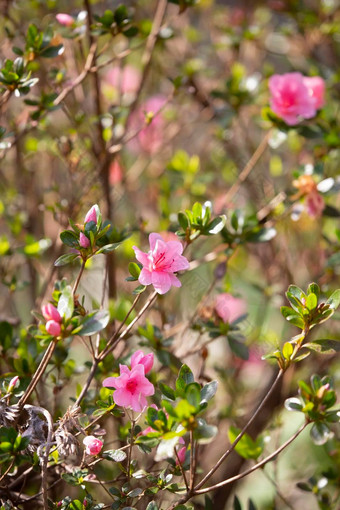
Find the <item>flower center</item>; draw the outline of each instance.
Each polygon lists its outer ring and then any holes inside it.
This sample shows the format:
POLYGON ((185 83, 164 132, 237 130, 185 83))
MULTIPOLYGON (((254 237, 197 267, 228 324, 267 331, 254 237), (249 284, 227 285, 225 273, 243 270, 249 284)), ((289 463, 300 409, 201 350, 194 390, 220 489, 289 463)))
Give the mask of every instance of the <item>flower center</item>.
POLYGON ((129 380, 126 385, 126 388, 132 395, 135 391, 137 386, 137 382, 134 380, 129 380))

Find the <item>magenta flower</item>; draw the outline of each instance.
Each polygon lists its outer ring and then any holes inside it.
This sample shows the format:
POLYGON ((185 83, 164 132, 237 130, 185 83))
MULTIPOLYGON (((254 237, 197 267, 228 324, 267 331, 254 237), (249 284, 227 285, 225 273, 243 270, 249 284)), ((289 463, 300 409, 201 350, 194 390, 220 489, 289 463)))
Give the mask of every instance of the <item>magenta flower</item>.
POLYGON ((215 310, 218 316, 226 323, 232 322, 238 318, 245 313, 246 309, 245 302, 241 299, 233 297, 231 294, 226 293, 222 293, 216 297, 215 310))
POLYGON ((143 285, 153 285, 156 291, 160 294, 164 294, 168 292, 172 285, 179 288, 182 284, 174 274, 175 272, 188 269, 190 264, 187 259, 182 255, 183 247, 179 241, 173 241, 165 242, 161 236, 156 233, 151 233, 149 236, 150 249, 147 254, 138 249, 140 248, 133 246, 137 260, 144 265, 139 277, 139 282, 143 285))
POLYGON ((68 14, 64 13, 60 13, 56 15, 56 19, 61 25, 70 27, 71 26, 72 26, 74 22, 74 18, 68 14))
POLYGON ((85 451, 87 454, 92 455, 98 455, 102 449, 103 443, 101 440, 93 436, 86 436, 83 440, 83 444, 86 446, 85 451))
POLYGON ((79 243, 82 248, 88 248, 90 246, 90 242, 86 235, 84 233, 80 232, 79 243))
POLYGON ((132 369, 139 364, 144 366, 144 369, 146 375, 152 368, 154 360, 154 356, 152 352, 146 355, 140 350, 138 350, 132 355, 131 360, 131 369, 132 369))
POLYGON ((314 105, 317 110, 324 106, 325 100, 325 82, 322 78, 318 76, 312 77, 303 77, 303 81, 308 90, 311 97, 314 102, 314 105))
POLYGON ((84 223, 88 223, 88 222, 92 221, 96 223, 97 223, 97 215, 96 208, 99 207, 95 205, 90 208, 90 209, 87 213, 84 220, 84 223))
POLYGON ((145 376, 144 365, 138 364, 131 369, 131 372, 126 365, 120 365, 120 376, 106 378, 103 382, 103 387, 115 388, 116 390, 113 395, 114 402, 118 405, 123 407, 130 408, 138 412, 142 411, 147 406, 147 401, 145 397, 153 395, 155 391, 153 384, 149 382, 145 376))
POLYGON ((306 200, 306 206, 307 214, 312 218, 317 218, 321 216, 323 211, 325 207, 325 203, 323 198, 320 193, 316 190, 313 191, 307 195, 306 200))
POLYGON ((45 320, 50 321, 61 322, 62 319, 56 307, 50 303, 46 304, 48 305, 43 305, 42 308, 42 315, 44 316, 45 320))
POLYGON ((270 102, 271 108, 277 116, 281 118, 289 125, 296 125, 302 118, 307 119, 314 117, 316 113, 316 102, 305 83, 302 73, 294 73, 288 73, 281 75, 273 75, 269 80, 269 87, 271 95, 270 102))
POLYGON ((61 331, 61 327, 60 323, 55 321, 56 320, 49 320, 46 324, 46 331, 52 336, 56 337, 60 335, 61 331))

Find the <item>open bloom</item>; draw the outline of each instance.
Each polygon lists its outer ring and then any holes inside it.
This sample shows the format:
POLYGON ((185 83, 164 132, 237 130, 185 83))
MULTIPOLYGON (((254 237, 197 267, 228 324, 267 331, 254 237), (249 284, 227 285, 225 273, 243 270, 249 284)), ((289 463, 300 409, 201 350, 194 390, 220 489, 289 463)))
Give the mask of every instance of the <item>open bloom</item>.
POLYGON ((133 246, 137 260, 144 265, 139 277, 139 282, 143 285, 147 285, 152 284, 159 294, 164 294, 169 291, 172 285, 178 287, 182 286, 179 280, 174 274, 175 272, 188 269, 190 264, 187 259, 182 255, 183 247, 179 241, 173 241, 165 242, 159 234, 155 233, 151 233, 149 237, 150 249, 147 253, 142 252, 139 248, 133 246))
POLYGON ((68 14, 64 13, 60 13, 56 15, 56 19, 61 25, 66 26, 72 26, 74 22, 74 18, 68 14))
POLYGON ((138 350, 132 355, 131 360, 131 367, 132 369, 139 364, 143 365, 144 367, 145 374, 147 374, 152 368, 154 360, 154 356, 152 352, 146 355, 140 350, 138 350))
POLYGON ((83 443, 86 447, 85 450, 87 454, 92 455, 98 455, 102 449, 103 443, 101 440, 93 436, 87 436, 83 439, 83 443))
POLYGON ((147 404, 146 397, 153 395, 155 391, 153 385, 145 376, 144 365, 140 364, 136 364, 131 370, 125 365, 120 365, 120 376, 106 378, 103 382, 103 387, 115 388, 116 390, 113 395, 114 402, 118 405, 123 407, 130 408, 138 412, 142 411, 147 404))
POLYGON ((272 110, 289 125, 296 125, 302 118, 307 119, 314 117, 317 109, 316 102, 313 96, 313 92, 310 92, 308 87, 304 81, 305 79, 301 73, 295 72, 281 75, 273 75, 269 80, 269 89, 271 94, 270 105, 272 110))
POLYGON ((223 293, 217 296, 215 304, 215 310, 217 314, 225 323, 232 322, 245 313, 246 309, 245 302, 241 299, 233 297, 231 294, 223 293))
POLYGON ((157 153, 161 148, 164 142, 165 121, 162 110, 167 101, 166 97, 161 95, 156 95, 147 100, 131 117, 130 124, 132 131, 137 130, 138 132, 136 139, 132 140, 130 144, 131 147, 136 150, 140 149, 146 153, 151 155, 157 153))
POLYGON ((61 332, 61 327, 60 323, 53 320, 49 320, 46 324, 46 331, 51 335, 55 337, 59 336, 61 332))
POLYGON ((325 82, 322 78, 318 76, 312 77, 303 77, 303 81, 308 90, 311 97, 314 102, 315 109, 320 109, 324 104, 325 100, 324 95, 325 97, 325 82))
POLYGON ((50 303, 46 304, 48 305, 43 305, 42 308, 42 313, 44 317, 47 321, 50 321, 61 322, 62 319, 59 312, 58 312, 57 308, 50 303))
POLYGON ((96 223, 97 223, 97 216, 96 209, 96 205, 95 205, 90 208, 90 209, 87 213, 84 220, 84 223, 88 223, 88 222, 92 221, 96 223))

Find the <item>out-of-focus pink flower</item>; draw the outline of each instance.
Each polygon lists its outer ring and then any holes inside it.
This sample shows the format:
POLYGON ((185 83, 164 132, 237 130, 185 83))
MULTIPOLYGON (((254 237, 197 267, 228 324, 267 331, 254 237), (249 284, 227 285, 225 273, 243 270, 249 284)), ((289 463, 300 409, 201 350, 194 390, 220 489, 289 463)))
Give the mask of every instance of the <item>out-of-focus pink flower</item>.
POLYGON ((46 304, 48 305, 43 305, 42 308, 42 314, 45 319, 45 320, 50 321, 61 322, 62 319, 56 307, 50 303, 46 304))
POLYGON ((90 241, 84 233, 80 232, 79 243, 82 248, 88 248, 90 245, 90 241))
POLYGON ((167 100, 165 96, 157 95, 148 100, 131 116, 130 127, 132 131, 140 129, 135 139, 131 140, 131 148, 140 149, 146 153, 152 155, 159 151, 163 144, 164 140, 164 134, 165 124, 163 115, 161 110, 165 105, 167 100), (150 119, 149 121, 145 120, 148 118, 150 119))
POLYGON ((74 19, 73 17, 68 14, 64 13, 59 13, 56 15, 56 19, 61 25, 69 27, 73 25, 75 20, 74 19))
POLYGON ((85 452, 90 455, 98 455, 102 449, 103 443, 102 441, 94 436, 87 436, 83 439, 83 443, 85 446, 85 452))
POLYGON ((153 395, 155 391, 153 385, 145 376, 144 365, 138 364, 130 370, 126 365, 120 365, 120 376, 106 378, 103 382, 103 387, 115 388, 116 390, 113 395, 114 402, 118 405, 127 408, 131 408, 135 411, 140 412, 146 407, 147 403, 146 397, 153 395))
POLYGON ((84 223, 88 223, 88 222, 92 221, 96 223, 97 223, 97 216, 96 209, 96 205, 95 205, 90 208, 90 209, 87 213, 84 220, 84 223))
POLYGON ((19 382, 20 384, 19 376, 14 376, 11 380, 8 387, 8 392, 12 392, 18 384, 19 382))
POLYGON ((118 160, 119 159, 114 159, 109 168, 109 182, 111 186, 118 184, 122 181, 123 176, 123 172, 120 164, 118 160))
POLYGON ((231 294, 226 293, 222 293, 216 297, 215 306, 215 310, 218 316, 226 323, 232 322, 245 313, 246 309, 246 303, 241 299, 233 297, 231 294))
POLYGON ((138 350, 132 355, 131 360, 131 369, 133 369, 136 365, 140 364, 144 366, 144 369, 146 375, 152 368, 154 360, 154 356, 153 353, 151 353, 144 355, 144 354, 141 350, 138 350))
POLYGON ((61 327, 60 323, 53 320, 49 320, 46 324, 46 331, 51 335, 55 337, 59 336, 61 331, 61 327))
POLYGON ((139 277, 139 282, 143 285, 153 285, 156 291, 160 294, 164 294, 169 291, 172 285, 178 287, 182 286, 179 280, 174 274, 175 272, 188 269, 190 264, 187 259, 182 255, 183 247, 179 241, 173 241, 165 242, 159 234, 152 232, 149 236, 150 250, 146 254, 135 246, 133 247, 137 260, 144 265, 139 277))
POLYGON ((320 193, 316 190, 308 194, 306 198, 306 206, 307 214, 312 218, 316 218, 321 216, 323 211, 325 207, 325 203, 323 198, 320 193))
POLYGON ((231 26, 238 26, 243 24, 246 18, 246 8, 236 7, 234 8, 233 8, 230 14, 230 22, 231 26))
POLYGON ((110 85, 124 94, 130 93, 135 94, 139 87, 141 79, 141 73, 135 68, 129 65, 127 65, 122 68, 118 66, 114 67, 108 71, 105 77, 105 81, 110 85))
POLYGON ((308 90, 311 97, 314 102, 314 105, 317 110, 324 106, 325 100, 325 82, 322 78, 318 76, 312 77, 303 77, 303 81, 308 90))
POLYGON ((304 82, 303 74, 296 72, 279 75, 273 75, 269 80, 269 89, 271 94, 270 101, 270 105, 275 114, 281 118, 289 125, 296 125, 303 118, 308 119, 314 117, 316 113, 315 101, 304 82))
POLYGON ((177 453, 178 458, 176 458, 176 465, 179 465, 179 461, 182 465, 184 463, 186 455, 186 448, 184 445, 177 453))

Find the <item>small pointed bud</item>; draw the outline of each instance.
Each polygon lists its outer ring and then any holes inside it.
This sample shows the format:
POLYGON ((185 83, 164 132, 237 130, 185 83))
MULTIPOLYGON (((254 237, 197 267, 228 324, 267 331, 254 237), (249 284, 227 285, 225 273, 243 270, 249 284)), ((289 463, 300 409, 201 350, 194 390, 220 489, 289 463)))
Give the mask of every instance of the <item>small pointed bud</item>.
POLYGON ((81 232, 80 235, 79 239, 79 243, 82 248, 88 248, 90 245, 90 240, 88 239, 86 235, 81 232))
POLYGON ((11 379, 11 380, 8 387, 8 393, 12 392, 20 383, 19 376, 16 376, 11 379))
POLYGON ((56 307, 50 303, 46 304, 48 305, 43 305, 42 308, 42 313, 45 319, 45 320, 50 321, 61 322, 62 319, 56 307))
POLYGON ((61 25, 70 27, 71 26, 74 24, 74 20, 73 17, 68 14, 64 13, 59 13, 56 15, 56 19, 61 25))
POLYGON ((96 209, 95 205, 90 208, 90 209, 87 213, 84 220, 84 223, 88 223, 88 222, 92 221, 96 223, 97 223, 97 216, 96 209))

